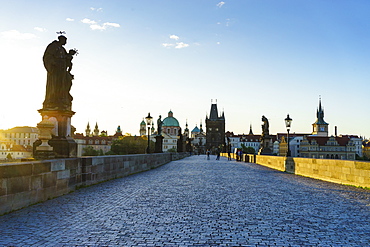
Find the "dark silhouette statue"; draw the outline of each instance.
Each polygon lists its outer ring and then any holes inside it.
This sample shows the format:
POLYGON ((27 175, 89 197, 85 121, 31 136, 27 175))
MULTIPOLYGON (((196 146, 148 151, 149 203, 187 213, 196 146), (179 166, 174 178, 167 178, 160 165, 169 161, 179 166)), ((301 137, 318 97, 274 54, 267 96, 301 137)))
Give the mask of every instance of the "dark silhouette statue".
POLYGON ((262 134, 260 140, 260 148, 258 154, 261 155, 271 155, 272 153, 272 138, 269 134, 269 122, 267 118, 263 115, 262 118, 262 123, 263 121, 262 128, 262 134))
POLYGON ((157 121, 157 128, 158 132, 157 130, 157 135, 161 135, 162 131, 163 120, 162 122, 161 117, 161 115, 160 115, 157 121))
POLYGON ((43 60, 44 66, 47 71, 47 80, 46 89, 45 100, 43 104, 43 109, 50 110, 71 110, 72 97, 69 92, 72 85, 72 81, 75 77, 71 74, 72 66, 72 62, 73 55, 77 54, 76 50, 70 50, 68 54, 63 46, 67 43, 67 39, 64 35, 60 35, 57 40, 54 41, 48 45, 44 53, 43 60))
POLYGON ((262 136, 269 136, 269 122, 267 118, 263 115, 262 118, 263 123, 262 128, 262 136))

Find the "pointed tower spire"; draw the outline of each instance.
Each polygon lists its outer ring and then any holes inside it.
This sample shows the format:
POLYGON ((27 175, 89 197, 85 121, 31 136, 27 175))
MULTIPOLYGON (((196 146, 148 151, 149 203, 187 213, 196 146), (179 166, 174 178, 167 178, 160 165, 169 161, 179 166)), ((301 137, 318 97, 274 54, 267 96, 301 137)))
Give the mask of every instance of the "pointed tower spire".
POLYGON ((100 131, 99 130, 97 122, 96 123, 94 130, 94 136, 98 136, 100 131))
POLYGON ((254 135, 252 129, 252 125, 250 123, 250 130, 248 135, 254 135))
POLYGON ((89 121, 85 130, 85 136, 87 137, 91 135, 91 131, 89 123, 89 121))
POLYGON ((329 124, 324 121, 324 111, 322 107, 321 100, 321 95, 319 98, 319 106, 316 113, 317 119, 312 125, 313 126, 313 130, 312 135, 324 136, 328 136, 328 126, 329 124))
POLYGON ((187 119, 186 118, 186 123, 184 133, 184 137, 187 138, 189 137, 189 132, 187 119))

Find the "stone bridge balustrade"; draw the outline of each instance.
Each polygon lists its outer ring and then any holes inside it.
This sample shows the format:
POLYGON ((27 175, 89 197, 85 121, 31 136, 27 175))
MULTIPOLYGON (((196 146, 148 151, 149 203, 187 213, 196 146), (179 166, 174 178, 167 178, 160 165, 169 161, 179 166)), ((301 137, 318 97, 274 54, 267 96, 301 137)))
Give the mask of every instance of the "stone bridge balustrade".
MULTIPOLYGON (((327 159, 319 159, 276 156, 243 154, 242 161, 254 163, 274 169, 294 174, 341 184, 370 188, 370 162, 351 160, 327 159)), ((236 155, 231 152, 231 158, 236 159, 236 155)), ((227 157, 227 152, 220 155, 227 157)))
POLYGON ((158 154, 148 154, 107 156, 71 158, 50 160, 15 163, 0 164, 0 215, 40 202, 69 193, 81 187, 95 184, 112 179, 126 176, 155 168, 165 164, 173 160, 179 160, 190 155, 187 153, 162 153, 158 154))

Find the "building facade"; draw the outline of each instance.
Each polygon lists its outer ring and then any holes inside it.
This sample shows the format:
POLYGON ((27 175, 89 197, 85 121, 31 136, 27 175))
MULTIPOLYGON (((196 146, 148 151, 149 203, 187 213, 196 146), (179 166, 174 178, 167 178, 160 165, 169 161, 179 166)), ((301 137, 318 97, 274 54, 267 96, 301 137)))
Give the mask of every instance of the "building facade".
POLYGON ((260 141, 261 135, 255 135, 250 131, 248 135, 242 134, 234 134, 233 132, 227 131, 225 135, 226 137, 226 145, 230 148, 230 152, 235 152, 236 149, 241 149, 243 145, 247 148, 250 147, 254 149, 256 154, 260 148, 260 141))
POLYGON ((36 127, 23 126, 19 127, 15 127, 7 130, 0 130, 0 160, 9 160, 10 158, 13 160, 28 159, 33 157, 33 144, 38 138, 39 133, 36 127))
POLYGON ((356 157, 356 148, 355 144, 353 140, 347 136, 343 137, 341 136, 336 137, 332 136, 328 137, 322 136, 305 136, 302 141, 300 149, 301 157, 306 158, 331 159, 335 159, 354 160, 356 157))
POLYGON ((111 150, 112 141, 119 138, 119 137, 123 136, 122 133, 121 128, 122 127, 118 126, 114 135, 109 137, 107 131, 103 131, 99 132, 99 128, 97 122, 93 131, 91 131, 89 123, 88 123, 86 128, 85 131, 85 135, 81 133, 76 133, 73 137, 75 141, 77 144, 77 157, 80 157, 85 155, 84 150, 85 148, 90 147, 95 150, 102 154, 105 154, 111 150))

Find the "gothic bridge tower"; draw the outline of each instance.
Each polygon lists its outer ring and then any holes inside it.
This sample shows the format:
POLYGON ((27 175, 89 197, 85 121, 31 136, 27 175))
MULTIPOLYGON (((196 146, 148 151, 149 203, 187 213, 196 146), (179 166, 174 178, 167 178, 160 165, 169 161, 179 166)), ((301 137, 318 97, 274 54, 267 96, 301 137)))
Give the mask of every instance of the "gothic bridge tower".
POLYGON ((211 104, 211 108, 209 118, 207 115, 205 120, 206 124, 206 145, 207 149, 212 150, 216 150, 214 149, 219 148, 222 152, 225 147, 225 119, 224 112, 222 112, 221 116, 218 115, 217 102, 211 104))

